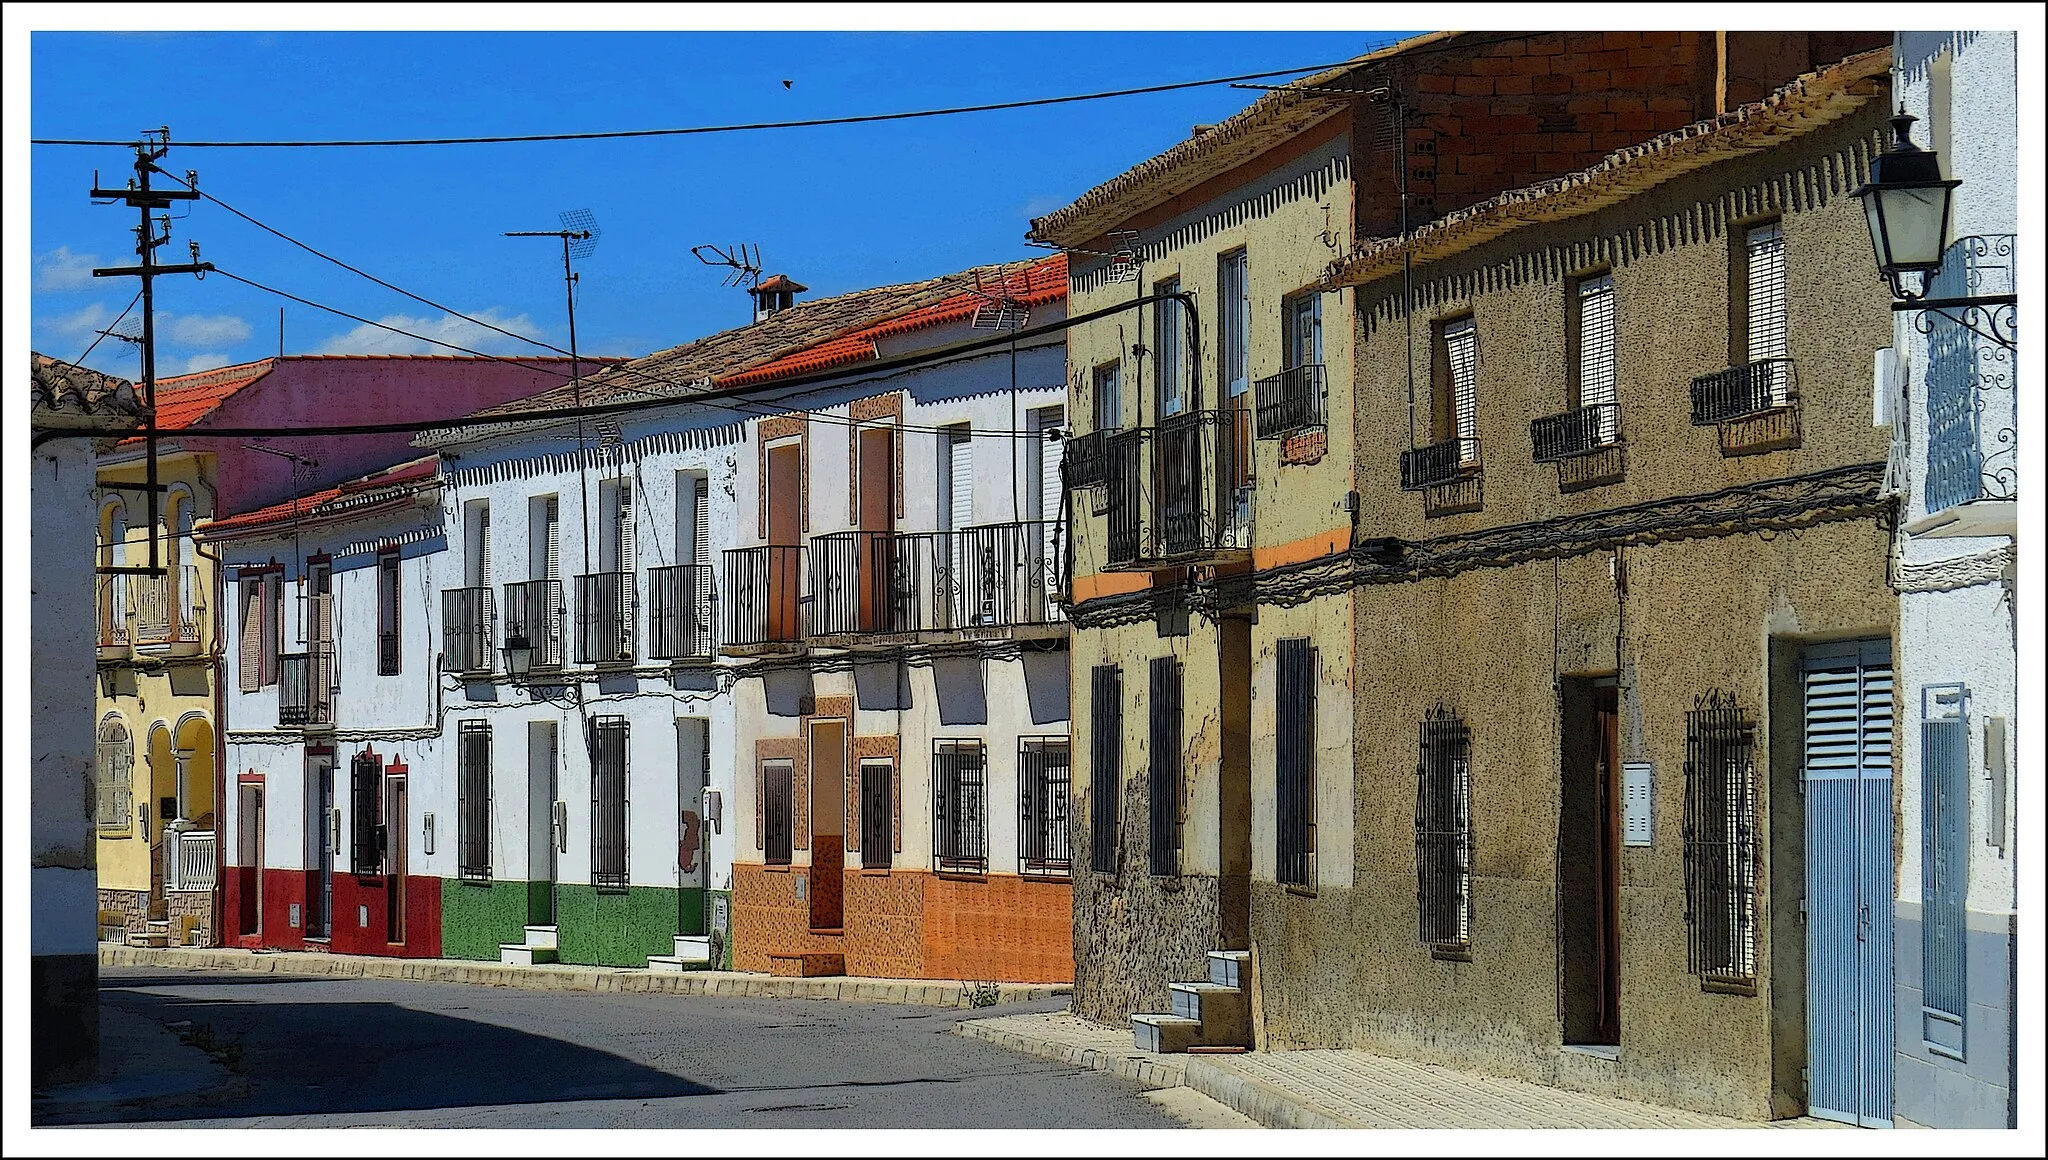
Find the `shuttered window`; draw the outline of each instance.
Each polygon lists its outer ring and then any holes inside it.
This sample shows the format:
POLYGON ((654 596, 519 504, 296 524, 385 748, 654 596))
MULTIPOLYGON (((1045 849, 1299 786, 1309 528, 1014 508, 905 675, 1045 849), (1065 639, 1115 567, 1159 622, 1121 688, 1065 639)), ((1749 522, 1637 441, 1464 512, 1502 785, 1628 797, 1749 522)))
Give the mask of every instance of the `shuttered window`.
POLYGON ((560 531, 559 498, 551 496, 547 499, 543 518, 545 551, 543 579, 556 580, 561 579, 560 556, 560 531))
POLYGON ((1249 350, 1252 316, 1247 251, 1237 250, 1219 257, 1218 304, 1221 313, 1219 350, 1221 382, 1225 385, 1225 399, 1234 399, 1249 391, 1249 350))
POLYGON ((1113 362, 1094 367, 1092 374, 1092 394, 1095 431, 1120 431, 1122 418, 1119 365, 1113 362))
POLYGON ((1966 902, 1968 865, 1969 773, 1968 692, 1964 685, 1931 685, 1922 689, 1923 719, 1921 727, 1921 887, 1923 911, 1922 944, 1922 1005, 1932 1017, 1948 1021, 1955 1029, 1947 1038, 1945 1054, 1962 1054, 1953 1048, 1961 1042, 1967 1003, 1966 902))
POLYGON ((1602 444, 1612 442, 1618 435, 1615 292, 1612 275, 1604 273, 1579 279, 1574 288, 1575 298, 1576 338, 1574 380, 1577 408, 1599 407, 1592 421, 1602 444))
POLYGON ((1421 722, 1415 815, 1418 892, 1419 940, 1436 951, 1457 953, 1469 950, 1472 907, 1471 888, 1470 731, 1460 716, 1439 704, 1421 722))
POLYGON ((595 887, 622 890, 628 887, 627 855, 628 789, 628 725, 623 715, 605 715, 591 719, 589 748, 592 774, 592 880, 595 887))
MULTIPOLYGON (((1163 299, 1156 303, 1154 312, 1155 324, 1154 349, 1158 398, 1157 415, 1162 418, 1181 413, 1186 408, 1184 347, 1185 325, 1182 302, 1174 299, 1163 299)), ((1174 277, 1155 284, 1155 295, 1176 294, 1180 289, 1180 280, 1174 277)), ((1098 423, 1099 430, 1108 425, 1098 423)))
POLYGON ((1311 855, 1314 849, 1314 766, 1317 651, 1305 637, 1277 641, 1276 758, 1276 881, 1306 888, 1314 885, 1311 855))
POLYGON ((351 831, 352 871, 360 876, 382 874, 385 842, 381 811, 383 792, 382 760, 374 754, 366 751, 357 755, 352 762, 351 779, 351 831))
POLYGON ((117 721, 109 721, 102 727, 95 748, 95 812, 97 829, 102 833, 128 833, 133 827, 133 741, 126 728, 117 721))
POLYGON ((261 576, 244 576, 238 580, 238 687, 241 692, 254 692, 263 688, 262 633, 263 609, 263 580, 261 576))
POLYGON ((1019 843, 1020 873, 1068 874, 1071 865, 1069 826, 1070 792, 1070 763, 1069 742, 1063 738, 1023 738, 1019 744, 1019 843))
POLYGON ((1117 665, 1099 665, 1091 669, 1090 696, 1090 868, 1097 873, 1114 873, 1117 867, 1119 805, 1122 794, 1122 770, 1121 671, 1117 665))
POLYGON ((262 578, 263 589, 260 618, 260 659, 259 668, 261 685, 266 687, 279 683, 282 651, 283 586, 281 573, 274 571, 265 574, 262 578))
POLYGON ((1460 462, 1469 462, 1478 456, 1476 416, 1477 331, 1475 319, 1468 317, 1445 323, 1442 329, 1442 349, 1450 407, 1448 436, 1458 441, 1460 462))
POLYGON ((1171 657, 1154 658, 1150 663, 1149 706, 1150 713, 1149 754, 1150 871, 1153 875, 1170 876, 1179 872, 1181 778, 1182 774, 1181 743, 1182 673, 1180 661, 1171 657))
POLYGON ((861 763, 858 784, 860 807, 860 849, 861 865, 865 868, 885 868, 890 866, 894 839, 894 765, 887 761, 866 761, 861 763))
POLYGON ((480 587, 490 583, 491 569, 491 531, 488 501, 472 501, 465 506, 466 523, 465 532, 466 543, 464 563, 465 587, 480 587))
POLYGON ((491 728, 487 721, 462 721, 458 729, 457 770, 457 824, 458 874, 463 879, 488 880, 492 875, 490 834, 491 798, 491 728))
POLYGON ((759 802, 761 839, 765 863, 772 865, 789 865, 792 858, 793 816, 792 812, 793 764, 785 760, 764 762, 761 767, 759 802))
POLYGON ((970 740, 936 740, 933 759, 935 853, 940 868, 977 871, 986 869, 986 756, 983 742, 970 740))
POLYGON ((637 551, 632 480, 621 478, 615 486, 616 507, 612 517, 616 542, 614 571, 630 573, 637 569, 637 551))
POLYGON ((942 511, 946 520, 942 530, 958 530, 973 525, 973 444, 968 426, 961 425, 946 429, 941 445, 944 461, 941 475, 945 493, 942 511))
POLYGON ((691 500, 690 531, 691 557, 689 562, 707 567, 711 562, 710 536, 708 508, 709 500, 709 485, 706 476, 693 477, 690 496, 691 500))
MULTIPOLYGON (((1784 239, 1780 223, 1772 222, 1747 228, 1744 239, 1744 295, 1747 362, 1753 363, 1787 358, 1787 287, 1784 239)), ((1770 389, 1772 406, 1784 406, 1789 401, 1790 371, 1782 364, 1771 364, 1764 373, 1770 389)))
POLYGON ((1683 828, 1690 972, 1701 977, 1703 985, 1750 990, 1756 983, 1758 880, 1761 851, 1758 831, 1757 788, 1754 756, 1755 726, 1747 710, 1736 705, 1732 697, 1714 691, 1700 697, 1686 717, 1685 798, 1683 828))
POLYGON ((377 578, 379 665, 379 675, 397 675, 401 670, 400 619, 401 597, 399 554, 394 550, 379 553, 377 560, 377 578))
POLYGON ((1285 338, 1287 365, 1289 369, 1320 364, 1323 360, 1321 292, 1310 291, 1290 298, 1283 303, 1282 311, 1286 329, 1285 338))

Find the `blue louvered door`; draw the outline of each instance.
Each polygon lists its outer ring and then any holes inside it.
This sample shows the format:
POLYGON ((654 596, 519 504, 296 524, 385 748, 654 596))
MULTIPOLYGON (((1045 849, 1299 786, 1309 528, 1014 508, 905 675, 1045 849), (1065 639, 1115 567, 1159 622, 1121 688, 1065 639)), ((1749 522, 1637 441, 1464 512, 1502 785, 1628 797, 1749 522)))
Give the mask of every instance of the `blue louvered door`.
POLYGON ((1891 1126, 1893 1077, 1892 798, 1893 683, 1889 640, 1866 640, 1813 646, 1802 655, 1807 936, 1808 1104, 1811 1115, 1866 1126, 1891 1126))

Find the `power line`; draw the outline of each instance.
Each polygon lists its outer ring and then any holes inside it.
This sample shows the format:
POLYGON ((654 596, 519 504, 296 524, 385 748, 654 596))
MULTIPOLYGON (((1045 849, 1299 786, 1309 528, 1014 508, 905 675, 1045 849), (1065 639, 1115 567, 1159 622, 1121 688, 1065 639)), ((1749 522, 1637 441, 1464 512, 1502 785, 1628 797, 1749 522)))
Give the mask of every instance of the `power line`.
POLYGON ((84 370, 83 362, 109 334, 114 332, 142 298, 139 290, 119 316, 105 327, 99 330, 95 339, 78 358, 65 365, 84 370))
MULTIPOLYGON (((570 133, 399 139, 355 139, 312 141, 178 141, 180 148, 314 148, 424 146, 546 142, 696 135, 779 129, 824 127, 885 122, 1076 103, 1213 86, 1325 70, 1355 63, 1349 59, 1339 62, 1092 93, 923 110, 803 120, 675 128, 570 133)), ((133 146, 132 140, 57 138, 30 140, 32 145, 95 146, 133 146)), ((1368 46, 1367 52, 1397 44, 1399 39, 1368 46)))

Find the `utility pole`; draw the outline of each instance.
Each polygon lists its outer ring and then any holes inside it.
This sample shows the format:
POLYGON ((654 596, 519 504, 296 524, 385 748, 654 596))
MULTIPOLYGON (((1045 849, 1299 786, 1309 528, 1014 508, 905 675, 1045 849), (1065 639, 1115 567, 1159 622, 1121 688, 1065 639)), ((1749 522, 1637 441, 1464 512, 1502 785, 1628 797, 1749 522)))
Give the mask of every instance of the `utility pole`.
MULTIPOLYGON (((552 237, 561 239, 567 304, 569 347, 571 360, 573 405, 580 410, 582 402, 574 307, 579 276, 573 269, 572 258, 587 256, 594 251, 600 232, 589 210, 571 210, 559 214, 564 228, 556 231, 506 231, 504 237, 552 237)), ((584 462, 587 446, 584 421, 580 414, 577 423, 579 494, 583 571, 590 574, 590 526, 587 481, 584 462)))
POLYGON ((155 165, 168 151, 168 127, 142 133, 143 140, 136 143, 135 175, 124 189, 99 189, 97 175, 89 197, 99 202, 120 201, 140 211, 137 231, 138 266, 93 269, 93 277, 139 277, 141 285, 142 331, 140 343, 146 476, 144 484, 104 484, 116 490, 139 490, 147 493, 149 562, 146 567, 101 566, 96 572, 162 576, 165 572, 160 556, 156 529, 160 519, 160 495, 167 489, 158 476, 158 430, 156 425, 153 308, 153 279, 160 274, 185 273, 201 276, 215 267, 198 260, 199 247, 195 241, 191 245, 192 263, 161 265, 154 263, 154 251, 170 239, 170 220, 167 214, 152 221, 152 210, 167 209, 175 201, 191 201, 201 197, 196 188, 196 172, 188 172, 185 190, 152 189, 151 174, 168 173, 155 165))

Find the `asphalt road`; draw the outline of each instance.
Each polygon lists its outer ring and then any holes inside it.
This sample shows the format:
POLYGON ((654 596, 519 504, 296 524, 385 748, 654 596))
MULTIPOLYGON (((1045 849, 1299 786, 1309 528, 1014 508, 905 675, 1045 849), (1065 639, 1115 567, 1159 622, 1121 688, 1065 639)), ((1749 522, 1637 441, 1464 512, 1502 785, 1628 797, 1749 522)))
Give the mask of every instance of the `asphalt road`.
MULTIPOLYGON (((960 1010, 813 1000, 535 991, 401 980, 306 978, 224 972, 108 969, 101 974, 101 1002, 186 1031, 245 1081, 246 1091, 194 1102, 124 1109, 120 1120, 182 1126, 243 1126, 897 1128, 1174 1128, 1188 1126, 1126 1080, 1026 1057, 950 1033, 960 1010)), ((978 1010, 975 1016, 1058 1008, 1064 999, 978 1010)))

